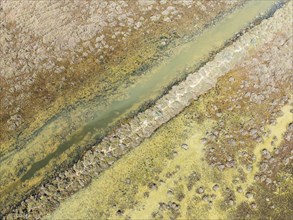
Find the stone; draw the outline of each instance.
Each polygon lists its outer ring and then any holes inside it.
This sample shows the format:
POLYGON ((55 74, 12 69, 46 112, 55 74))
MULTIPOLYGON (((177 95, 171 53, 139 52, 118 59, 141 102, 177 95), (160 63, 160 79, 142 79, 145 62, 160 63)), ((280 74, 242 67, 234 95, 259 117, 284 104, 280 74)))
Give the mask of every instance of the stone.
POLYGON ((199 187, 197 190, 198 194, 201 194, 205 192, 203 191, 205 191, 203 187, 199 187))
POLYGON ((235 79, 234 77, 230 77, 229 80, 230 83, 232 83, 236 80, 235 79))
POLYGON ((215 184, 212 189, 215 191, 217 191, 219 189, 219 185, 217 184, 215 184))
POLYGON ((181 147, 186 150, 188 150, 189 146, 186 144, 182 144, 181 147))
POLYGON ((149 188, 152 190, 157 190, 158 188, 156 183, 151 183, 150 185, 149 183, 149 188))
POLYGON ((246 195, 245 193, 246 198, 251 199, 253 198, 253 194, 250 192, 246 192, 246 195))
POLYGON ((251 207, 254 209, 258 208, 257 207, 256 203, 252 202, 254 203, 251 203, 251 207))

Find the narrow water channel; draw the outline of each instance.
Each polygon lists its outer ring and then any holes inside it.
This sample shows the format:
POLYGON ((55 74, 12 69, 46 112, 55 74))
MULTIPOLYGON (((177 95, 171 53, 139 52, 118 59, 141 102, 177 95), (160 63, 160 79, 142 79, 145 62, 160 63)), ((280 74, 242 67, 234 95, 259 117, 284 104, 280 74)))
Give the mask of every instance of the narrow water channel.
MULTIPOLYGON (((63 153, 72 146, 78 144, 91 132, 96 138, 102 136, 108 126, 126 115, 137 107, 153 97, 158 96, 166 86, 183 73, 186 68, 194 68, 208 58, 209 54, 220 49, 224 44, 227 41, 244 28, 259 15, 267 12, 275 7, 275 0, 270 0, 264 1, 249 1, 243 6, 221 20, 188 43, 177 48, 175 53, 163 62, 159 66, 155 67, 142 76, 135 84, 125 89, 123 92, 126 98, 119 100, 114 100, 102 110, 96 110, 91 121, 81 125, 79 131, 74 133, 58 146, 57 150, 32 165, 21 178, 21 182, 27 180, 33 177, 36 172, 46 166, 52 159, 57 157, 63 153)), ((94 104, 99 108, 99 103, 94 104)), ((70 126, 69 122, 66 126, 70 126)), ((45 128, 42 132, 46 132, 45 128)), ((73 110, 78 112, 78 109, 73 110)))

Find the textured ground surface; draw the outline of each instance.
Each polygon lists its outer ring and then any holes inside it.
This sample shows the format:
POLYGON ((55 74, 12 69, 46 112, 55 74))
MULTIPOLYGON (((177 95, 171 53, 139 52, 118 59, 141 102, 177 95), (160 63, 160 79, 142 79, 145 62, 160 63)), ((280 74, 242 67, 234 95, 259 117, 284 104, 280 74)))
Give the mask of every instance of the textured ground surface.
MULTIPOLYGON (((164 89, 166 95, 156 93, 157 100, 143 106, 131 105, 132 114, 126 116, 121 113, 126 95, 122 91, 148 74, 147 70, 154 66, 163 71, 159 64, 169 65, 167 57, 176 57, 178 45, 193 45, 186 43, 202 30, 210 30, 209 23, 217 24, 220 19, 240 7, 244 1, 145 1, 70 1, 0 1, 0 80, 1 116, 0 133, 0 211, 5 218, 88 219, 120 218, 125 219, 177 219, 227 219, 258 218, 289 219, 293 214, 291 206, 292 202, 293 107, 292 100, 293 83, 292 56, 292 1, 279 8, 269 19, 260 19, 236 36, 223 47, 219 42, 214 42, 215 51, 199 69, 186 68, 183 75, 188 73, 186 79, 171 88, 164 89), (103 112, 96 106, 104 101, 111 111, 100 122, 110 126, 108 130, 87 123, 103 112), (121 108, 111 110, 110 100, 121 100, 121 108), (112 111, 119 116, 108 123, 108 117, 112 116, 112 111), (108 134, 101 142, 97 143, 104 134, 108 134)), ((153 100, 155 95, 150 93, 148 98, 153 100)), ((206 50, 206 46, 197 50, 206 50)))
MULTIPOLYGON (((266 43, 256 49, 251 45, 248 54, 222 77, 218 81, 215 87, 202 96, 177 116, 159 129, 156 133, 107 171, 99 178, 94 180, 86 190, 81 191, 65 202, 49 219, 69 217, 88 218, 121 218, 138 219, 143 216, 150 219, 174 218, 209 219, 234 219, 251 218, 264 219, 268 218, 279 219, 290 219, 292 215, 292 180, 293 120, 292 113, 293 109, 291 92, 292 88, 292 65, 291 60, 292 34, 285 28, 286 21, 281 28, 280 22, 291 9, 288 7, 275 15, 275 20, 266 21, 241 38, 239 45, 247 39, 267 39, 266 43), (266 27, 270 27, 271 37, 255 37, 254 33, 265 32, 266 27), (92 193, 100 196, 91 197, 92 193), (273 25, 277 30, 273 31, 273 25)), ((236 42, 231 48, 238 46, 236 42)))

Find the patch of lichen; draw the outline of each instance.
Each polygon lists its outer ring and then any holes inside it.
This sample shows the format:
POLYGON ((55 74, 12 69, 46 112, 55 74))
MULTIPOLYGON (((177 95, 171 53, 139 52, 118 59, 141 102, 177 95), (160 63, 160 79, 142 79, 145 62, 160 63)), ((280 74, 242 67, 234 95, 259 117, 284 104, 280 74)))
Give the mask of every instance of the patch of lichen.
MULTIPOLYGON (((201 120, 207 117, 218 121, 217 125, 213 129, 220 133, 214 141, 208 141, 207 146, 213 147, 216 146, 224 146, 225 150, 232 156, 236 155, 238 149, 246 150, 251 154, 257 142, 248 134, 242 134, 241 130, 248 130, 254 128, 259 130, 267 124, 272 117, 270 109, 272 102, 285 96, 289 93, 290 83, 284 82, 279 86, 280 91, 271 95, 270 98, 264 101, 260 104, 251 103, 251 101, 243 95, 249 92, 250 93, 256 93, 261 92, 257 89, 253 88, 253 85, 247 88, 240 88, 241 82, 249 80, 245 72, 252 70, 238 69, 237 71, 233 71, 220 78, 217 86, 208 93, 200 97, 202 104, 194 103, 194 110, 189 112, 192 116, 188 116, 193 118, 195 117, 201 120), (234 141, 237 140, 234 147, 228 142, 233 140, 225 135, 231 135, 234 141), (233 79, 233 82, 230 82, 229 79, 233 79), (244 142, 246 146, 242 146, 244 142), (248 123, 252 121, 254 123, 248 123), (238 98, 242 96, 243 98, 238 98)), ((226 158, 225 152, 222 152, 218 147, 214 150, 220 159, 221 157, 221 162, 225 162, 226 158)), ((276 111, 280 110, 281 106, 276 106, 275 112, 276 111)), ((212 155, 207 154, 207 161, 212 155)))
MULTIPOLYGON (((272 187, 272 184, 270 185, 260 182, 255 182, 251 188, 256 192, 254 196, 254 201, 250 203, 243 202, 238 206, 236 210, 231 213, 231 218, 254 219, 290 219, 293 214, 293 210, 291 205, 293 201, 293 188, 292 167, 292 163, 286 166, 282 165, 282 161, 273 162, 275 167, 273 181, 278 184, 276 187, 272 187), (254 208, 252 205, 253 203, 255 206, 254 208)), ((293 149, 291 145, 287 145, 289 151, 293 149)), ((284 142, 284 139, 282 143, 280 146, 283 146, 284 142)))
POLYGON ((257 190, 259 195, 256 197, 256 201, 259 205, 258 210, 252 213, 252 217, 260 219, 290 219, 293 214, 292 206, 293 198, 293 181, 292 174, 285 173, 280 171, 278 179, 280 183, 276 192, 269 192, 261 185, 257 190), (266 201, 269 196, 270 200, 266 201))

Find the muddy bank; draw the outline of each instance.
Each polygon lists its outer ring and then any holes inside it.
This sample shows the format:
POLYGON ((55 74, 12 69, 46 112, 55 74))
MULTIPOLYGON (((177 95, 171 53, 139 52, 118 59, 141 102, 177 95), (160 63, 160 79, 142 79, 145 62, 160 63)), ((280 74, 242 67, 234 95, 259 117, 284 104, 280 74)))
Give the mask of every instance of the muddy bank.
MULTIPOLYGON (((119 157, 138 145, 144 138, 148 137, 161 125, 169 120, 180 112, 196 98, 214 86, 218 77, 222 76, 226 73, 244 58, 248 56, 250 51, 263 46, 264 44, 269 43, 278 35, 282 34, 285 40, 290 37, 290 19, 286 15, 290 12, 291 2, 290 5, 276 12, 274 17, 262 22, 261 24, 245 34, 236 42, 216 55, 214 60, 208 63, 197 72, 188 76, 186 80, 174 87, 151 108, 140 114, 128 123, 123 125, 112 134, 106 137, 99 145, 95 146, 89 151, 84 156, 80 161, 75 164, 73 168, 63 173, 60 173, 58 177, 50 183, 44 185, 38 193, 24 201, 18 210, 16 215, 24 215, 28 214, 36 202, 45 208, 36 210, 31 215, 35 217, 54 208, 59 202, 59 201, 88 184, 92 177, 95 176, 107 168, 116 161, 119 157)), ((276 43, 282 43, 282 41, 276 43)))

